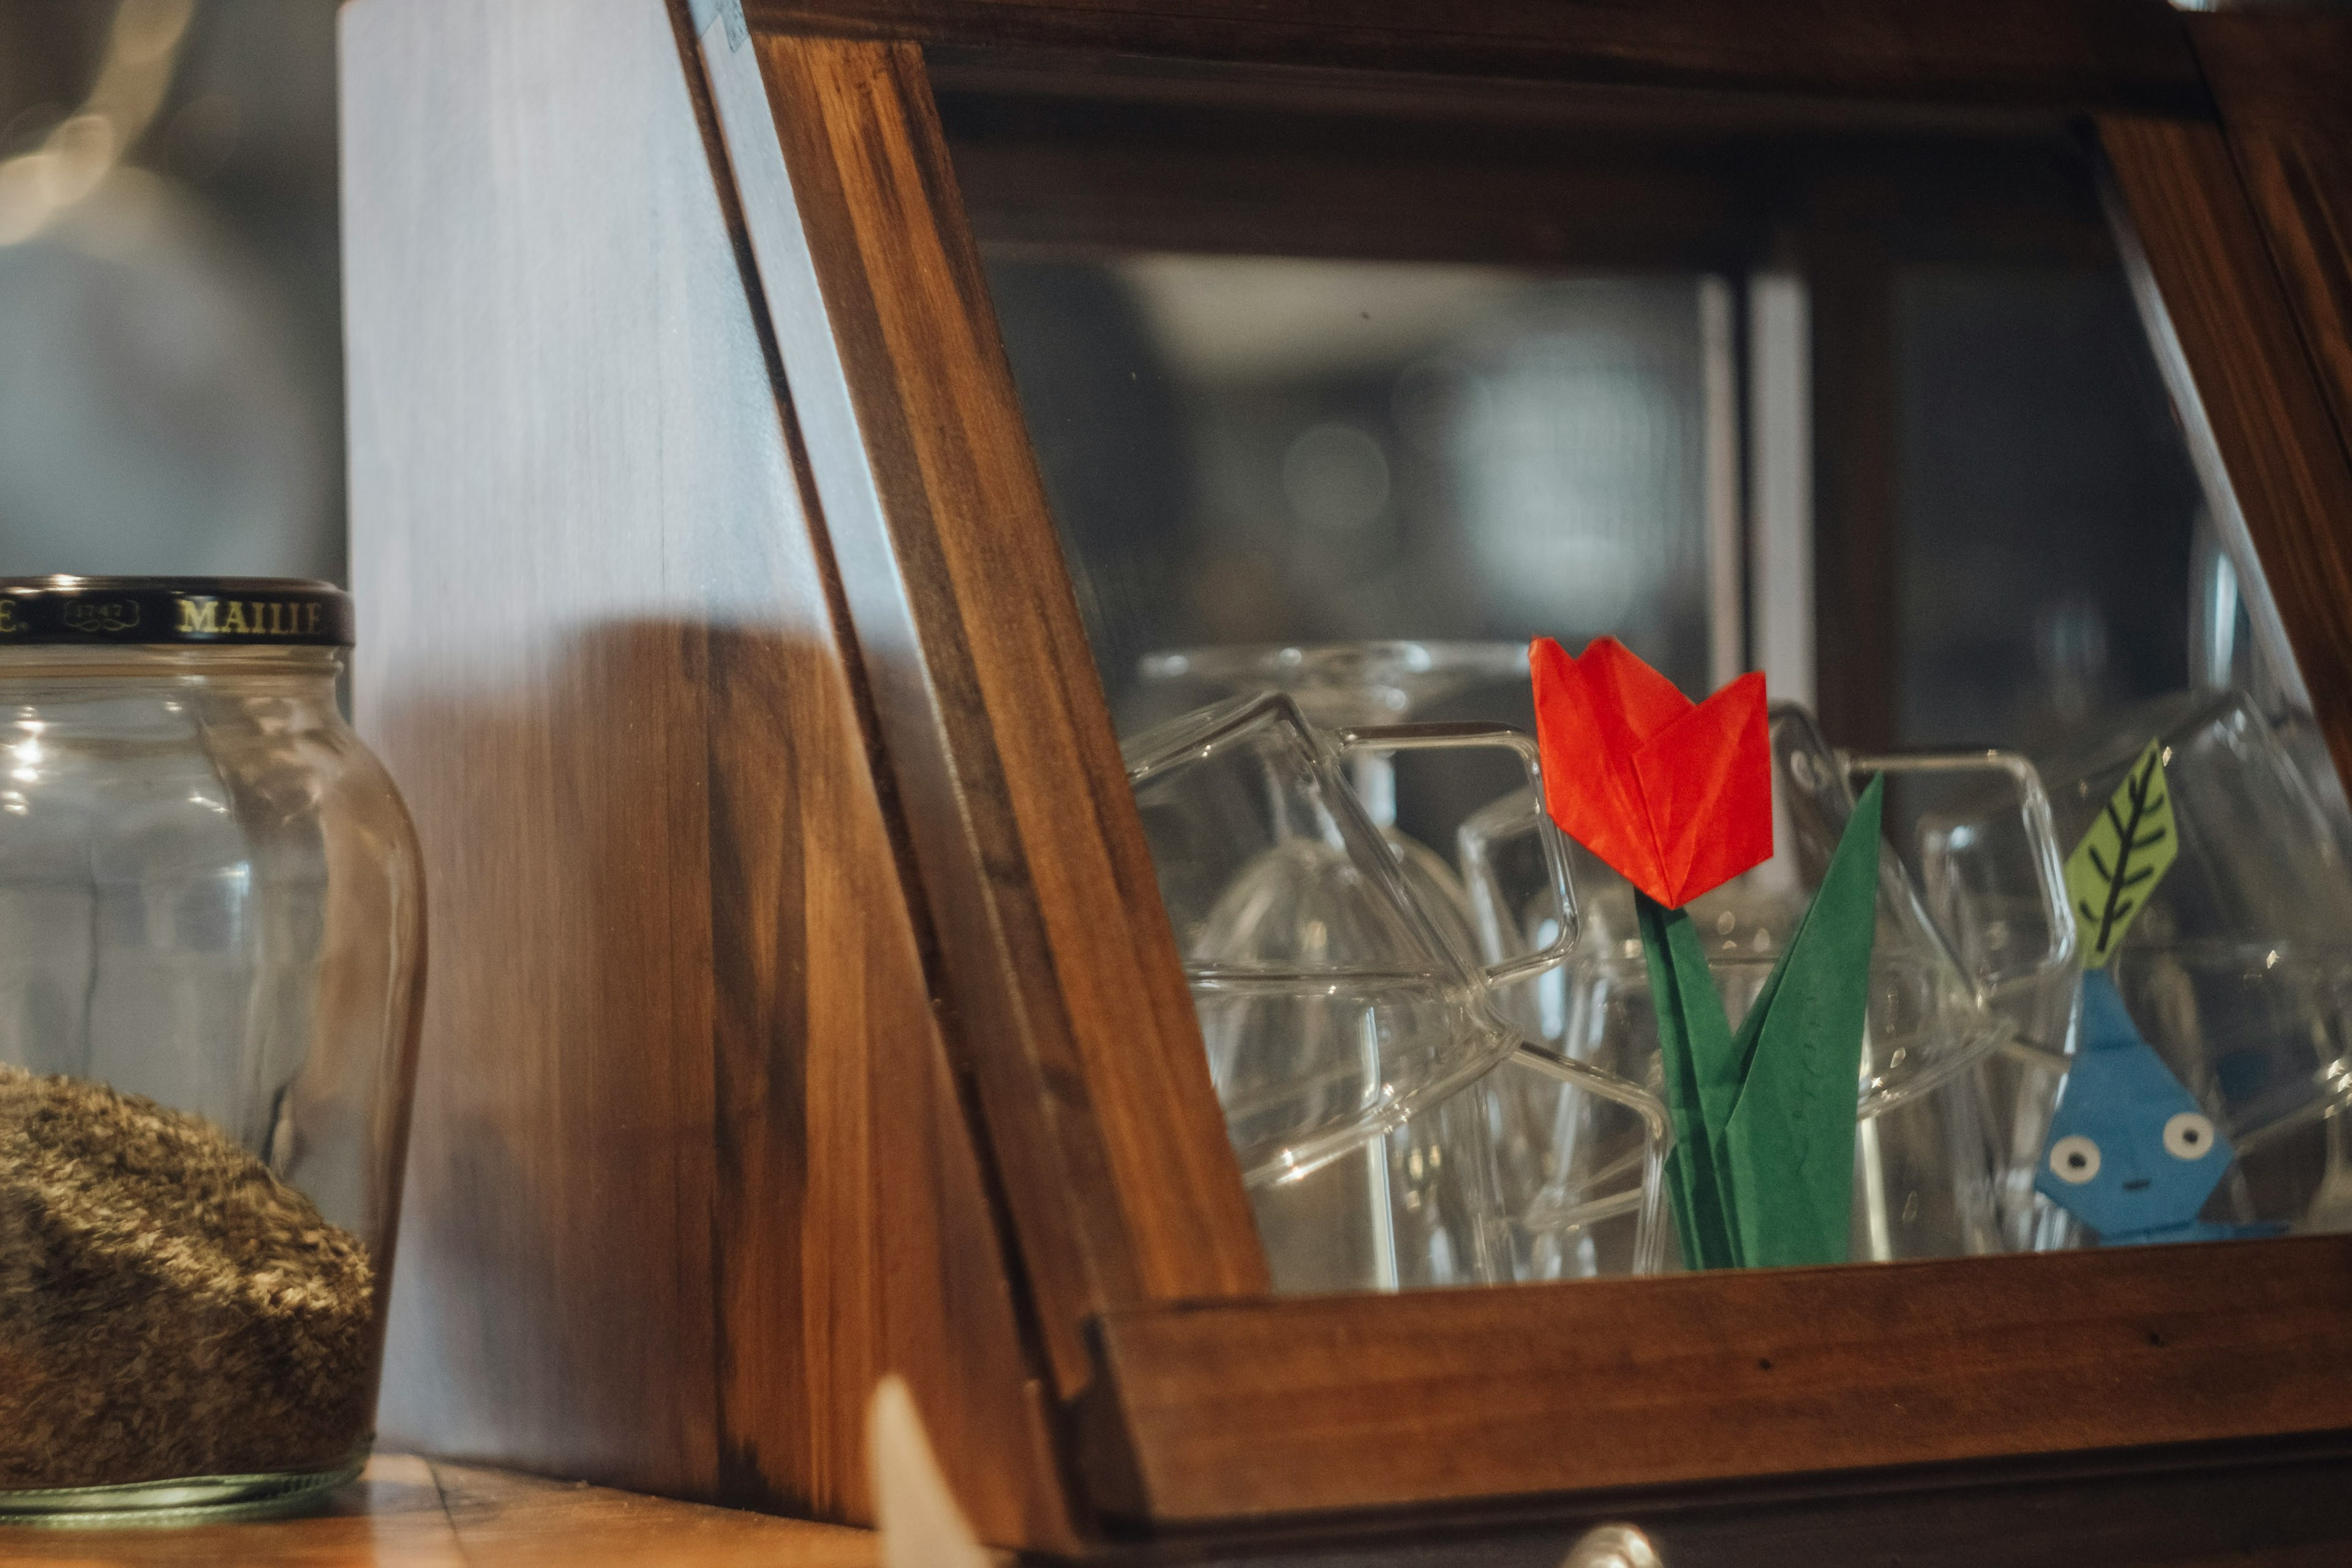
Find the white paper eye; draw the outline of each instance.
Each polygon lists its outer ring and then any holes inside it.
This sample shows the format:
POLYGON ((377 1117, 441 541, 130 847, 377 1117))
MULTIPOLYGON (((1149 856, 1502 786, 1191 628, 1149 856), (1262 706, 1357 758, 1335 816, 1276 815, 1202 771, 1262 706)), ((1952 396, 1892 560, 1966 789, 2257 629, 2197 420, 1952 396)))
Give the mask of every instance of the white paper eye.
POLYGON ((2097 1175, 2101 1163, 2101 1152, 2095 1142, 2084 1135, 2070 1135, 2057 1141, 2052 1147, 2049 1157, 2050 1169, 2059 1179, 2071 1184, 2083 1184, 2091 1181, 2097 1175))
POLYGON ((2163 1133, 2164 1147, 2170 1155, 2183 1161, 2195 1161, 2202 1158, 2215 1147, 2218 1142, 2212 1123, 2206 1116, 2194 1112, 2183 1112, 2172 1116, 2166 1123, 2163 1133))

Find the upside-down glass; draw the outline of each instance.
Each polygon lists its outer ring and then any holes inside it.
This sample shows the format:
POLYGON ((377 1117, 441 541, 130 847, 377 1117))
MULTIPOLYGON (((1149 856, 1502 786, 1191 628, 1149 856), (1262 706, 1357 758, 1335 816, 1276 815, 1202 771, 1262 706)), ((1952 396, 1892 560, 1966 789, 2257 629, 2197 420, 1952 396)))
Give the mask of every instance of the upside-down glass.
MULTIPOLYGON (((1519 1048, 1520 1039, 1493 1009, 1493 992, 1559 962, 1575 921, 1557 841, 1541 859, 1553 939, 1483 968, 1437 925, 1405 883, 1398 859, 1339 773, 1343 756, 1357 751, 1500 746, 1535 775, 1534 746, 1523 734, 1500 725, 1407 725, 1318 736, 1285 695, 1237 698, 1162 725, 1128 745, 1129 773, 1202 1022, 1211 1069, 1276 1269, 1328 1242, 1335 1258, 1290 1271, 1322 1284, 1397 1284, 1490 1277, 1480 1264, 1491 1215, 1481 1131, 1456 1092, 1519 1048), (1428 1269, 1381 1258, 1429 1217, 1418 1191, 1440 1174, 1465 1227, 1428 1269), (1339 1215, 1384 1213, 1401 1211, 1391 1236, 1346 1246, 1339 1215)), ((1547 1063, 1548 1069, 1662 1131, 1664 1112, 1647 1094, 1575 1063, 1547 1063)))
POLYGON ((297 1506, 354 1472, 369 1443, 405 1140, 423 937, 422 869, 412 829, 391 781, 341 718, 336 691, 351 621, 348 599, 328 584, 271 581, 59 578, 0 581, 0 1515, 47 1520, 232 1514, 297 1506))
MULTIPOLYGON (((1859 1261, 1998 1251, 1992 1178, 1995 1121, 1979 1068, 2010 1034, 1954 958, 1892 849, 1883 849, 1867 1027, 1857 1100, 1857 1164, 1853 1257, 1859 1261)), ((1777 852, 1774 860, 1693 901, 1690 911, 1709 948, 1709 964, 1730 1019, 1742 1017, 1789 942, 1854 805, 1846 761, 1827 746, 1802 709, 1780 704, 1771 713, 1777 852)), ((1655 1021, 1630 884, 1579 847, 1571 853, 1583 925, 1566 966, 1515 986, 1503 1004, 1520 1026, 1566 1056, 1656 1089, 1663 1083, 1655 1021)), ((1486 952, 1516 952, 1539 926, 1501 892, 1491 870, 1516 856, 1535 806, 1527 797, 1499 801, 1465 825, 1460 847, 1486 952)), ((1871 758, 1871 767, 1890 772, 1988 765, 2007 773, 2011 761, 1973 758, 1871 758)), ((2063 973, 2066 953, 2045 951, 2021 963, 2023 973, 2063 973)), ((2041 895, 2045 905, 2063 910, 2053 864, 2041 895)))
POLYGON ((1394 1128, 1357 1142, 1316 1165, 1249 1188, 1252 1208, 1275 1289, 1281 1294, 1408 1289, 1501 1282, 1510 1277, 1498 1244, 1505 1215, 1476 1097, 1483 1078, 1415 1110, 1394 1128))
MULTIPOLYGON (((1591 973, 1591 953, 1610 938, 1596 936, 1582 907, 1569 961, 1500 989, 1496 1001, 1531 1047, 1495 1068, 1476 1085, 1501 1214, 1499 1254, 1510 1278, 1520 1281, 1654 1273, 1663 1266, 1669 1228, 1653 1210, 1664 1190, 1648 1167, 1668 1144, 1618 1103, 1580 1093, 1549 1068, 1552 1058, 1570 1060, 1662 1093, 1654 1059, 1580 1026, 1591 1010, 1603 1011, 1622 1000, 1608 990, 1612 975, 1591 973)), ((1534 950, 1559 935, 1549 910, 1526 896, 1549 822, 1532 791, 1508 794, 1464 821, 1457 832, 1457 854, 1481 952, 1492 959, 1534 950)), ((1590 888, 1612 874, 1571 843, 1576 888, 1590 888)), ((1644 1001, 1648 992, 1637 938, 1631 957, 1644 1001)))
MULTIPOLYGON (((1434 704, 1476 689, 1528 680, 1527 647, 1514 642, 1373 640, 1333 644, 1212 646, 1157 652, 1143 658, 1139 671, 1152 691, 1199 690, 1222 696, 1278 690, 1291 698, 1308 724, 1326 735, 1403 722, 1434 704)), ((1359 747, 1347 754, 1349 782, 1367 815, 1397 856, 1406 888, 1441 932, 1468 952, 1476 952, 1466 896, 1454 868, 1433 848, 1397 827, 1396 777, 1391 755, 1384 748, 1359 747)))
MULTIPOLYGON (((1457 1143, 1475 1137, 1478 1148, 1460 1150, 1449 1170, 1459 1173, 1475 1162, 1491 1173, 1504 1217, 1486 1252, 1505 1278, 1548 1279, 1655 1271, 1664 1230, 1655 1166, 1664 1135, 1641 1108, 1597 1095, 1560 1076, 1557 1063, 1531 1048, 1494 1067, 1467 1094, 1479 1109, 1448 1111, 1457 1143)), ((1310 724, 1328 733, 1392 723, 1475 689, 1509 684, 1524 693, 1529 670, 1524 642, 1372 640, 1350 643, 1206 647, 1158 653, 1144 658, 1140 671, 1153 689, 1285 692, 1310 724)), ((1348 753, 1349 784, 1399 861, 1406 888, 1442 933, 1468 953, 1480 952, 1472 902, 1456 870, 1431 847, 1396 826, 1396 775, 1389 750, 1359 746, 1348 753)), ((1546 847, 1555 830, 1531 821, 1515 842, 1526 851, 1510 868, 1548 910, 1553 902, 1546 847)), ((1459 773, 1446 775, 1440 792, 1458 795, 1475 783, 1459 773)), ((1529 952, 1556 942, 1562 933, 1555 927, 1531 942, 1529 952)))
MULTIPOLYGON (((1239 1160, 1253 1182, 1299 1172, 1365 1136, 1397 1126, 1417 1107, 1469 1080, 1515 1048, 1516 1039, 1489 1015, 1485 988, 1558 963, 1564 940, 1482 976, 1405 887, 1398 862, 1339 773, 1342 752, 1309 729, 1288 697, 1269 693, 1218 704, 1157 727, 1129 743, 1125 755, 1162 892, 1201 1015, 1213 1072, 1239 1160)), ((1446 744, 1513 745, 1525 738, 1492 725, 1443 737, 1446 744)), ((1556 919, 1566 924, 1564 876, 1554 897, 1556 919)))
POLYGON ((1663 1110, 1643 1091, 1558 1064, 1538 1047, 1523 1045, 1480 1077, 1415 1111, 1398 1126, 1308 1170, 1251 1189, 1254 1212, 1277 1292, 1393 1289, 1657 1272, 1663 1262, 1667 1234, 1662 1175, 1668 1138, 1663 1110), (1514 1118, 1538 1089, 1556 1119, 1583 1134, 1574 1163, 1531 1195, 1527 1129, 1514 1118))
MULTIPOLYGON (((2071 1058, 2081 987, 2073 917, 2063 902, 2053 905, 2049 889, 2063 884, 2061 847, 2038 770, 2015 753, 1987 752, 1981 760, 2000 764, 1988 776, 1967 780, 1966 755, 1927 770, 1961 785, 1920 809, 1917 832, 1927 906, 1990 1007, 2008 1027, 2009 1036, 1979 1068, 1993 1135, 1997 1209, 2004 1250, 2040 1250, 2069 1218, 2034 1193, 2034 1181, 2059 1089, 2071 1058)), ((1857 773, 1873 760, 1854 759, 1857 773)))

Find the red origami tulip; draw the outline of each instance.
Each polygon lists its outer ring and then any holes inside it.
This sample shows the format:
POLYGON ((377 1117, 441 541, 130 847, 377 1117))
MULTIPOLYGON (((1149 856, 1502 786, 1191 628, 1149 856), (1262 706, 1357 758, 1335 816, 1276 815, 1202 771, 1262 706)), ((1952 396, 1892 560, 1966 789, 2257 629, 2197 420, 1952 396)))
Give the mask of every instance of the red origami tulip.
POLYGON ((1772 851, 1770 769, 1764 677, 1744 674, 1698 705, 1615 639, 1603 636, 1573 660, 1553 638, 1538 638, 1529 648, 1547 808, 1558 826, 1667 910, 1675 910, 1770 858, 1772 851))

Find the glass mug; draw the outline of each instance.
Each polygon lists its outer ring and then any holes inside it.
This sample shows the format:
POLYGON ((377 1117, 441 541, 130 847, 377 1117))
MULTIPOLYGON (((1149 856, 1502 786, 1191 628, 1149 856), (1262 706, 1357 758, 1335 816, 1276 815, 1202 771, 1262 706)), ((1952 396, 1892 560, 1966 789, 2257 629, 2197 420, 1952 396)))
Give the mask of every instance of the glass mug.
MULTIPOLYGON (((1506 725, 1401 725, 1319 735, 1280 692, 1219 703, 1157 727, 1126 746, 1129 774, 1203 1032, 1212 1074, 1276 1272, 1328 1288, 1454 1282, 1492 1277, 1493 1172, 1479 1118, 1458 1102, 1461 1090, 1520 1049, 1522 1040, 1493 1006, 1496 992, 1560 963, 1573 936, 1576 916, 1559 842, 1539 848, 1530 900, 1549 909, 1552 938, 1483 965, 1428 910, 1339 770, 1351 752, 1499 746, 1538 778, 1533 742, 1506 725), (1428 1247, 1397 1249, 1398 1236, 1427 1236, 1428 1247), (1322 1250, 1333 1258, 1288 1267, 1322 1250), (1436 1213, 1456 1215, 1431 1232, 1436 1213)), ((1664 1111, 1652 1096, 1579 1063, 1546 1060, 1542 1069, 1626 1110, 1662 1136, 1664 1111)))
POLYGON ((2004 1033, 1996 1048, 1970 1069, 1988 1133, 1999 1251, 2029 1249, 2033 1173, 2047 1130, 2053 1088, 2063 1070, 2080 989, 2074 922, 2064 902, 2063 862, 2046 795, 2033 764, 2017 752, 1989 751, 1898 757, 1847 757, 1848 777, 1880 772, 1958 789, 1945 799, 1966 802, 1970 821, 1956 831, 1946 825, 1948 806, 1920 813, 1920 877, 1931 921, 2004 1033))
POLYGON ((2063 879, 2061 848, 2040 774, 2030 763, 2008 753, 1987 753, 2003 759, 2022 811, 2002 801, 1997 777, 1922 812, 1918 825, 1921 868, 1927 904, 1958 959, 2010 1031, 2000 1048, 1980 1067, 1993 1128, 1997 1209, 2004 1250, 2040 1250, 2064 1215, 2034 1194, 2034 1183, 2055 1102, 2071 1058, 2081 987, 2073 915, 2063 903, 2053 909, 2046 893, 2053 879, 2063 879), (2054 963, 2021 961, 2021 953, 2040 953, 2066 961, 2054 963))
MULTIPOLYGON (((1927 914, 1897 856, 1883 847, 1867 1027, 1857 1098, 1857 1160, 1853 1258, 1875 1260, 2000 1251, 1994 1179, 2000 1125, 1982 1068, 2013 1033, 1927 914)), ((2032 781, 2022 760, 1998 753, 1849 759, 1830 749, 1803 709, 1780 704, 1770 715, 1777 854, 1773 859, 1691 904, 1727 1016, 1736 1022, 1756 998, 1801 917, 1855 803, 1850 781, 1855 772, 1948 773, 1979 769, 2032 781)), ((1664 1081, 1652 999, 1630 883, 1577 846, 1571 852, 1582 924, 1567 964, 1515 985, 1503 1003, 1521 1028, 1561 1055, 1657 1090, 1664 1081)), ((1542 931, 1542 914, 1508 895, 1538 809, 1524 795, 1496 802, 1463 826, 1459 848, 1486 953, 1518 952, 1542 931)), ((2054 849, 2029 868, 2053 930, 2071 941, 2054 849)), ((2012 963, 2017 984, 2064 983, 2072 947, 2053 944, 2012 963)), ((2050 847, 2046 805, 2028 788, 2016 806, 2030 840, 2050 847)), ((1530 1142, 1549 1167, 1574 1169, 1573 1152, 1530 1142)), ((1528 1203, 1520 1212, 1541 1217, 1544 1205, 1528 1203)), ((1540 1107, 1524 1120, 1541 1124, 1540 1107)))
MULTIPOLYGON (((1310 645, 1225 645, 1163 651, 1144 657, 1139 668, 1150 692, 1160 696, 1193 689, 1216 697, 1278 690, 1291 698, 1308 724, 1325 736, 1402 723, 1429 708, 1474 689, 1510 684, 1526 690, 1528 653, 1525 642, 1370 641, 1310 645)), ((1369 746, 1351 749, 1346 756, 1348 783, 1401 864, 1405 887, 1440 930, 1466 953, 1476 952, 1469 907, 1454 869, 1437 851, 1397 826, 1397 780, 1390 750, 1369 746)))

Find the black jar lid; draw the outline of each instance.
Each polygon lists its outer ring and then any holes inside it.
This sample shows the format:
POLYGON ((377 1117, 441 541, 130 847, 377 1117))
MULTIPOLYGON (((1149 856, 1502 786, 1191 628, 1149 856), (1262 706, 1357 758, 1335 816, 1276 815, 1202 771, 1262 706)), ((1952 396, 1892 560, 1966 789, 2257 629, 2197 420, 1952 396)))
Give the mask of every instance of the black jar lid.
POLYGON ((350 595, 331 584, 295 578, 57 576, 0 578, 0 647, 30 644, 257 645, 352 646, 354 619, 350 595))

